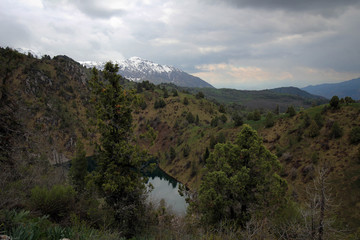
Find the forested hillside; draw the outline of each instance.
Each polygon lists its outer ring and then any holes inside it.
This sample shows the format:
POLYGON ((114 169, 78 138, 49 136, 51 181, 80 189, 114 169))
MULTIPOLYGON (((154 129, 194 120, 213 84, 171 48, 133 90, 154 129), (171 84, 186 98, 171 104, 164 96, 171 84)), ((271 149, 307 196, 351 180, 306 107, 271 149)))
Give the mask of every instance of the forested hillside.
POLYGON ((117 75, 118 67, 108 62, 103 71, 87 69, 66 56, 34 58, 31 54, 24 55, 8 48, 0 48, 1 123, 0 181, 0 232, 16 239, 153 239, 358 239, 360 232, 359 216, 360 178, 360 106, 349 99, 332 98, 331 103, 305 109, 301 108, 312 104, 291 106, 291 103, 304 103, 302 98, 271 93, 271 108, 246 107, 234 104, 241 95, 238 91, 232 102, 210 101, 213 96, 204 89, 183 89, 171 84, 155 85, 147 81, 135 83, 117 75), (187 217, 176 216, 163 203, 155 204, 146 200, 147 190, 145 172, 150 170, 155 164, 185 185, 181 189, 189 204, 187 217), (294 99, 295 102, 282 103, 283 99, 294 99))

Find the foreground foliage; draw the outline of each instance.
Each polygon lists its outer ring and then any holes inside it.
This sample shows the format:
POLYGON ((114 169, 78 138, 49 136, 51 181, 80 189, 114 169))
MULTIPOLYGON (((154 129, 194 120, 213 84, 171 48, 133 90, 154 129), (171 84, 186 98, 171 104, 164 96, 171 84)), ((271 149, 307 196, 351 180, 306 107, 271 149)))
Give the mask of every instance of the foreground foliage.
POLYGON ((235 144, 229 143, 217 144, 214 151, 210 155, 206 162, 207 175, 206 173, 200 187, 198 199, 193 204, 193 208, 201 214, 201 221, 207 225, 214 227, 220 223, 226 221, 237 226, 244 227, 251 217, 250 209, 256 212, 260 211, 265 215, 276 212, 281 206, 283 202, 287 188, 287 183, 276 172, 280 170, 280 164, 275 155, 271 154, 262 144, 262 140, 258 137, 257 132, 247 125, 244 125, 236 140, 235 144))
POLYGON ((109 62, 105 66, 104 73, 104 80, 101 79, 96 69, 93 69, 93 78, 91 84, 93 94, 92 99, 95 105, 98 132, 100 133, 100 140, 97 148, 96 159, 98 166, 94 174, 94 181, 99 190, 109 206, 113 209, 115 220, 119 223, 119 227, 125 236, 130 236, 135 235, 144 211, 144 206, 145 180, 142 176, 140 170, 147 160, 144 153, 141 150, 130 144, 132 136, 132 102, 134 99, 134 93, 124 90, 120 84, 121 76, 117 74, 119 67, 109 62))

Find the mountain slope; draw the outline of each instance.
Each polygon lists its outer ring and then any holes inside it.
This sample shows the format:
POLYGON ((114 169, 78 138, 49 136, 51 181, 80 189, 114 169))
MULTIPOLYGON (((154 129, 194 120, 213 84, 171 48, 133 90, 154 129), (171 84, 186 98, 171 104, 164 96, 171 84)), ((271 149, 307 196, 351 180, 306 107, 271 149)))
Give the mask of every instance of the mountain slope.
POLYGON ((348 96, 356 100, 360 100, 360 78, 356 78, 358 79, 355 79, 338 83, 329 83, 317 85, 312 85, 302 88, 302 90, 306 91, 312 94, 319 95, 325 97, 329 99, 333 96, 336 95, 340 98, 344 98, 344 97, 348 96))
MULTIPOLYGON (((171 66, 157 64, 148 60, 145 60, 138 57, 132 57, 123 61, 115 61, 119 66, 119 74, 128 79, 134 81, 142 81, 147 80, 154 84, 167 83, 172 83, 178 86, 185 87, 210 88, 214 88, 210 84, 199 78, 191 75, 181 70, 171 66)), ((106 63, 86 61, 88 62, 81 62, 84 66, 89 67, 95 67, 101 70, 106 63)))
POLYGON ((282 118, 277 121, 273 127, 261 129, 259 131, 267 148, 277 155, 283 165, 284 169, 282 174, 292 186, 293 196, 300 202, 305 198, 307 193, 306 189, 310 185, 318 174, 320 168, 325 166, 329 171, 329 181, 331 185, 330 194, 335 207, 337 203, 340 211, 338 217, 355 229, 360 226, 360 158, 360 144, 350 144, 349 136, 352 129, 356 127, 360 127, 360 103, 353 103, 348 105, 342 105, 339 109, 335 110, 329 109, 324 106, 318 106, 307 109, 290 118, 282 118), (336 122, 343 133, 336 137, 332 136, 333 126, 336 122), (316 121, 314 126, 318 129, 318 133, 310 135, 313 130, 313 126, 306 124, 308 121, 316 121))
POLYGON ((305 98, 306 99, 314 99, 325 100, 325 98, 321 96, 315 95, 312 94, 298 88, 294 87, 281 87, 279 88, 269 89, 270 91, 283 94, 287 94, 294 95, 305 98))
POLYGON ((288 106, 292 105, 296 107, 302 107, 306 108, 311 107, 313 103, 317 104, 321 104, 327 102, 327 100, 322 98, 308 98, 303 96, 299 96, 292 94, 285 94, 279 93, 269 90, 249 91, 245 90, 225 89, 206 88, 202 89, 189 89, 190 92, 196 93, 196 91, 202 91, 205 95, 206 98, 213 99, 223 104, 239 104, 245 106, 249 109, 257 109, 261 108, 269 110, 274 110, 278 104, 281 112, 285 112, 288 106))

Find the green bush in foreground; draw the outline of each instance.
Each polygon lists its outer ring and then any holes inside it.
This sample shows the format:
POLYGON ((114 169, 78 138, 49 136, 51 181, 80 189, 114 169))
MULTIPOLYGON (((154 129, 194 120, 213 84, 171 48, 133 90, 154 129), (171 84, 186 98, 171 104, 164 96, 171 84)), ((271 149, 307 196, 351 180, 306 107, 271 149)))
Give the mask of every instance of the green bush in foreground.
POLYGON ((31 190, 30 204, 33 209, 40 211, 44 215, 49 215, 52 219, 57 220, 61 219, 68 214, 73 209, 75 202, 75 191, 72 186, 58 185, 54 185, 50 190, 37 186, 31 190))
POLYGON ((244 226, 251 216, 250 207, 260 212, 266 216, 267 206, 271 206, 273 210, 281 205, 285 195, 287 187, 287 183, 276 173, 280 168, 280 164, 276 157, 262 145, 262 140, 258 137, 257 132, 248 125, 244 125, 234 144, 228 142, 223 144, 217 144, 214 151, 210 155, 206 162, 206 169, 209 171, 205 175, 200 187, 197 201, 191 202, 191 207, 200 213, 201 220, 206 226, 217 227, 219 223, 226 221, 237 226, 244 226))
POLYGON ((350 141, 352 144, 356 144, 360 143, 360 127, 356 126, 358 127, 354 127, 351 131, 350 134, 349 138, 350 136, 350 141))

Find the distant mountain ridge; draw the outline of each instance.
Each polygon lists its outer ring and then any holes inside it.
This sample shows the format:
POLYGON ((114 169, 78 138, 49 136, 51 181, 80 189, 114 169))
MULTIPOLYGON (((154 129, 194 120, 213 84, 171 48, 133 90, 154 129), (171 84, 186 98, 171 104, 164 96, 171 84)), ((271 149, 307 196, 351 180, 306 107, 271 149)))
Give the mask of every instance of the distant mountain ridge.
POLYGON ((315 95, 301 89, 296 87, 278 87, 280 88, 269 89, 270 91, 282 94, 289 94, 294 95, 305 98, 306 99, 321 99, 325 100, 325 97, 319 95, 315 95))
MULTIPOLYGON (((143 81, 147 80, 155 84, 166 83, 172 83, 178 86, 183 87, 210 88, 214 87, 202 79, 191 75, 183 71, 172 66, 163 65, 146 60, 139 57, 132 57, 122 61, 113 62, 119 65, 119 74, 128 79, 134 81, 143 81)), ((92 68, 93 67, 97 68, 101 70, 104 68, 105 62, 100 62, 84 61, 80 63, 84 66, 92 68)))
POLYGON ((360 78, 356 78, 358 79, 353 79, 351 80, 338 83, 328 83, 317 85, 312 85, 302 88, 301 89, 308 92, 312 94, 319 95, 325 97, 329 99, 333 96, 335 95, 341 98, 348 96, 356 100, 360 100, 360 78))

